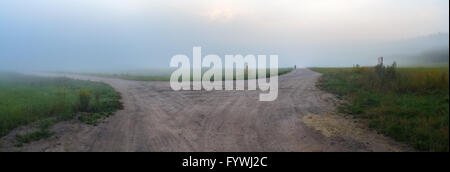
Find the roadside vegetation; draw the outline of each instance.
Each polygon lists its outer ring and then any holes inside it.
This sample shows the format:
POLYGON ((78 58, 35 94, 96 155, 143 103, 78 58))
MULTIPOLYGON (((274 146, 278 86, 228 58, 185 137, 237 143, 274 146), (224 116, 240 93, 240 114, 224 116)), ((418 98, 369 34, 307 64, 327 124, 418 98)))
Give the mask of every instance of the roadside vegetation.
POLYGON ((30 125, 37 129, 22 135, 15 135, 19 146, 24 143, 28 143, 34 141, 51 136, 53 133, 49 129, 53 124, 60 121, 72 119, 77 116, 84 122, 95 125, 97 123, 92 119, 98 119, 98 116, 106 117, 122 107, 120 101, 120 95, 113 88, 106 84, 102 83, 64 78, 56 78, 31 76, 14 73, 0 72, 0 137, 4 136, 17 127, 25 125, 30 125))
MULTIPOLYGON (((76 74, 93 76, 104 77, 113 78, 117 78, 126 80, 145 81, 170 81, 170 76, 173 71, 166 70, 168 71, 160 72, 154 72, 158 74, 154 74, 150 72, 142 72, 136 71, 132 72, 116 73, 112 72, 108 73, 74 73, 76 74)), ((279 68, 278 71, 278 75, 282 75, 290 72, 294 69, 292 68, 279 68)), ((268 69, 267 68, 266 77, 270 77, 270 70, 268 69)), ((223 70, 222 75, 223 75, 222 80, 225 80, 225 73, 223 70)), ((249 79, 247 74, 244 74, 244 78, 245 80, 249 79)), ((236 73, 234 72, 233 76, 233 80, 236 80, 236 73)), ((207 71, 207 69, 203 69, 202 72, 203 73, 207 71)), ((191 82, 193 79, 193 77, 191 77, 191 82)), ((258 73, 257 75, 256 79, 257 78, 258 78, 258 73)), ((249 78, 251 79, 255 79, 256 78, 249 78)), ((213 81, 213 79, 210 80, 213 81)))
POLYGON ((410 68, 398 68, 395 63, 389 66, 363 67, 357 66, 353 68, 310 68, 323 74, 318 82, 319 87, 337 95, 338 98, 346 100, 339 108, 341 112, 365 119, 370 127, 385 135, 393 138, 398 141, 404 142, 421 151, 449 151, 449 67, 436 67, 422 68, 418 67, 410 68))

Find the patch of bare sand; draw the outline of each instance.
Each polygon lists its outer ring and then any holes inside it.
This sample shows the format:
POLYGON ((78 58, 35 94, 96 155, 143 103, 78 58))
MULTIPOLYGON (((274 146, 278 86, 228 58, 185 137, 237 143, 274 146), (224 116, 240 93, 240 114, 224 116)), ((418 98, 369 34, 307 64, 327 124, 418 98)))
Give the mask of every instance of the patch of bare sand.
POLYGON ((332 114, 329 113, 320 115, 316 114, 309 114, 302 117, 302 120, 305 125, 314 129, 318 131, 323 135, 327 137, 336 137, 348 139, 351 139, 357 142, 362 143, 369 145, 368 147, 372 148, 372 151, 393 151, 395 152, 406 151, 409 149, 404 145, 402 145, 391 140, 392 139, 387 138, 364 126, 362 122, 358 120, 351 117, 345 116, 341 114, 332 114))

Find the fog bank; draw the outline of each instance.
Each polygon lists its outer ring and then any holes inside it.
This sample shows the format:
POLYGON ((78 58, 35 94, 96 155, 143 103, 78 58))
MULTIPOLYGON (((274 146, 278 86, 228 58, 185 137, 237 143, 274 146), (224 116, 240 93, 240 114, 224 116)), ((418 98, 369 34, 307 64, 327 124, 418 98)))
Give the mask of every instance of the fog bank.
POLYGON ((448 62, 449 0, 339 0, 284 0, 270 1, 252 0, 248 1, 230 0, 215 1, 197 0, 184 1, 166 0, 94 0, 32 0, 15 0, 13 1, 0 1, 0 70, 49 70, 82 71, 144 69, 164 68, 168 67, 170 58, 177 54, 186 54, 192 57, 192 47, 201 46, 204 54, 217 54, 223 56, 229 54, 278 54, 281 67, 297 65, 298 67, 321 66, 331 66, 374 65, 378 56, 384 56, 387 63, 397 60, 400 65, 432 64, 448 62))

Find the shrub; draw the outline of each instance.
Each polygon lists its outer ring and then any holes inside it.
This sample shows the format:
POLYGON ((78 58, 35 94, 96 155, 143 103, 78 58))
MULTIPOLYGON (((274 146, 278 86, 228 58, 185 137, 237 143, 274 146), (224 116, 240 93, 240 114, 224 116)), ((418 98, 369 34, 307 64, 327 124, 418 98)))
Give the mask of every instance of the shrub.
POLYGON ((88 111, 90 99, 90 95, 86 90, 85 92, 84 90, 79 93, 80 107, 80 111, 84 111, 84 112, 88 111))

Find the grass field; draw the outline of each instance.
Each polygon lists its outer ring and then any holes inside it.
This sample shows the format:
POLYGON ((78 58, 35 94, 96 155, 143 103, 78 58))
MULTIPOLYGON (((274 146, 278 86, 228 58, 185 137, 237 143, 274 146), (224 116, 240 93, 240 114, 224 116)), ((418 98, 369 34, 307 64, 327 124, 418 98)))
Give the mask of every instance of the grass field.
MULTIPOLYGON (((160 70, 158 71, 139 71, 121 72, 117 72, 95 73, 75 73, 77 74, 95 76, 103 77, 116 78, 128 80, 145 81, 170 81, 170 77, 173 70, 160 70)), ((292 68, 279 68, 278 71, 278 75, 282 75, 288 73, 294 69, 292 68)), ((270 77, 270 70, 268 69, 267 68, 266 77, 270 77)), ((244 78, 245 80, 249 79, 248 76, 247 74, 244 74, 244 78)), ((222 75, 223 75, 222 79, 225 80, 225 73, 223 70, 222 75)), ((236 73, 234 73, 233 78, 233 80, 236 80, 236 73)), ((202 69, 202 73, 206 72, 207 69, 202 69)), ((257 79, 258 77, 258 73, 256 77, 257 79)), ((192 76, 190 80, 193 80, 192 76)), ((250 79, 254 79, 255 78, 250 78, 250 79)), ((213 79, 210 80, 213 81, 213 79)))
POLYGON ((85 118, 90 119, 93 114, 98 114, 109 115, 121 107, 121 103, 119 102, 120 96, 115 90, 106 84, 94 82, 69 79, 65 78, 52 78, 31 76, 13 73, 0 72, 0 137, 6 135, 12 130, 19 126, 30 124, 37 124, 41 130, 36 131, 23 135, 17 135, 17 141, 25 143, 36 140, 42 137, 47 137, 52 134, 48 129, 55 122, 74 118, 74 116, 78 114, 81 120, 85 118))
POLYGON ((323 74, 318 83, 320 87, 332 93, 336 94, 338 98, 346 99, 348 103, 340 106, 340 111, 349 114, 366 119, 368 125, 383 134, 410 145, 417 150, 426 151, 449 151, 449 67, 423 68, 418 67, 412 68, 398 68, 394 65, 385 67, 331 68, 310 68, 323 74))

